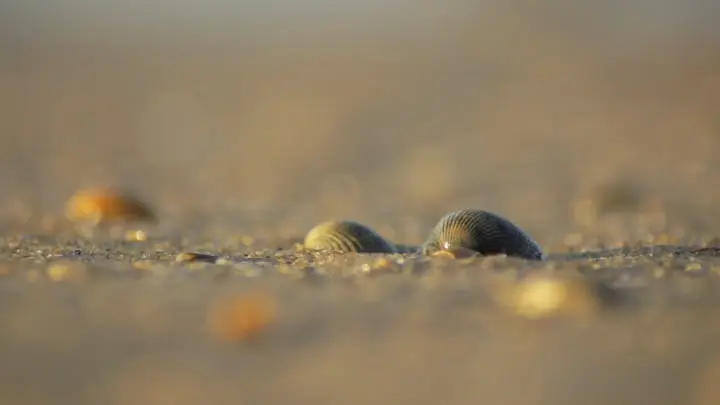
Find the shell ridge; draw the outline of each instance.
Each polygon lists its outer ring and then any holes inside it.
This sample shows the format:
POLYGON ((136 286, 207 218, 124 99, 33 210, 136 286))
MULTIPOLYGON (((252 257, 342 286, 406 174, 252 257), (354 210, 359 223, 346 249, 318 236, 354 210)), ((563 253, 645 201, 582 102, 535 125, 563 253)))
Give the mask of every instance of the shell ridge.
POLYGON ((482 210, 463 209, 444 215, 432 230, 429 236, 423 244, 422 249, 424 254, 432 253, 432 250, 443 249, 446 242, 475 251, 483 255, 499 254, 503 253, 509 256, 517 256, 527 259, 542 259, 544 255, 540 246, 527 232, 503 216, 482 210))

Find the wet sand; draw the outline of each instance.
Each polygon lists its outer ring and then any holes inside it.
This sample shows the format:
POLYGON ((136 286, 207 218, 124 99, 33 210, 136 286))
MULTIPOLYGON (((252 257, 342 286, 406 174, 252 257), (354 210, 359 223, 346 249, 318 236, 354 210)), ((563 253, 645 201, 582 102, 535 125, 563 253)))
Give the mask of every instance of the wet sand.
MULTIPOLYGON (((720 213, 720 133, 720 51, 710 37, 636 42, 582 34, 577 26, 500 12, 476 25, 450 21, 423 40, 334 42, 303 37, 211 46, 201 43, 124 43, 47 35, 14 43, 1 42, 5 57, 0 64, 0 370, 0 403, 17 404, 385 404, 716 404, 720 397, 719 332, 720 213), (443 214, 461 208, 481 208, 502 214, 529 232, 551 256, 545 263, 498 257, 458 260, 428 259, 413 254, 329 256, 296 249, 311 226, 328 219, 352 219, 366 224, 394 242, 417 246, 443 214), (159 221, 93 229, 70 222, 63 215, 65 202, 79 188, 101 185, 129 188, 153 208, 159 221), (531 320, 508 302, 519 302, 513 288, 536 273, 603 282, 618 298, 612 305, 600 299, 596 308, 580 293, 554 315, 531 320), (204 252, 221 258, 215 263, 176 261, 180 252, 204 252)), ((546 306, 556 295, 531 297, 546 306)))

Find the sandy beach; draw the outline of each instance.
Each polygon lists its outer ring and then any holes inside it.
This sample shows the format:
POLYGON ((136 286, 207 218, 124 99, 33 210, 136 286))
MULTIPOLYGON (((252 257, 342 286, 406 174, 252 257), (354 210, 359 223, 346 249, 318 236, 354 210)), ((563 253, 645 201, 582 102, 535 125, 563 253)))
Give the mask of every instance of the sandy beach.
POLYGON ((356 12, 341 22, 286 24, 281 17, 242 20, 229 10, 208 25, 186 23, 187 29, 129 25, 119 10, 114 18, 39 10, 40 2, 0 10, 15 19, 2 26, 0 88, 0 403, 38 405, 365 404, 530 405, 600 404, 709 405, 720 401, 719 313, 720 235, 720 36, 705 10, 677 10, 649 17, 644 10, 596 10, 588 2, 571 13, 559 4, 543 12, 522 2, 504 7, 416 5, 412 14, 400 10, 356 12), (533 262, 501 256, 451 260, 410 253, 329 255, 303 251, 299 245, 311 227, 325 220, 350 219, 367 225, 392 242, 419 246, 443 214, 462 208, 486 209, 511 219, 536 239, 551 259, 533 262), (152 209, 157 221, 91 226, 66 218, 66 204, 74 192, 89 187, 115 187, 132 192, 152 209), (522 283, 534 276, 578 282, 523 289, 522 283), (183 251, 214 255, 212 262, 177 260, 183 251), (612 302, 592 288, 597 284, 613 292, 612 302))

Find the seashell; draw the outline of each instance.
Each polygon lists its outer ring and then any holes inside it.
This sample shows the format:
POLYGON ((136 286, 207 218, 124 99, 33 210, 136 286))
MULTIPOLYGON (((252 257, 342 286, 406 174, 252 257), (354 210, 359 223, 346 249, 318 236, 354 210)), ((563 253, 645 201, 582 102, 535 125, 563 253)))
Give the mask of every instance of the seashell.
POLYGON ((212 334, 221 340, 229 342, 249 341, 260 338, 276 320, 277 316, 278 304, 274 297, 264 292, 254 292, 250 294, 219 301, 210 309, 208 316, 208 325, 212 334))
POLYGON ((504 254, 531 260, 543 260, 545 257, 540 246, 530 236, 517 226, 508 220, 498 215, 482 210, 463 209, 445 215, 433 229, 422 247, 423 254, 429 255, 439 250, 450 250, 459 248, 470 249, 482 255, 491 255, 504 254))
POLYGON ((304 246, 309 249, 318 250, 326 250, 344 253, 397 253, 395 245, 389 242, 373 230, 362 224, 352 221, 345 220, 341 221, 329 221, 321 223, 309 231, 304 240, 304 246))
POLYGON ((509 309, 517 315, 530 319, 537 319, 562 315, 590 315, 615 306, 621 303, 621 298, 620 294, 601 281, 593 280, 586 277, 547 275, 536 274, 527 277, 511 285, 499 286, 494 290, 493 295, 497 303, 509 309))
POLYGON ((136 197, 125 191, 109 188, 88 188, 77 191, 67 202, 65 208, 65 217, 72 221, 88 221, 97 224, 101 222, 122 222, 143 221, 152 222, 156 221, 156 217, 150 207, 136 197))

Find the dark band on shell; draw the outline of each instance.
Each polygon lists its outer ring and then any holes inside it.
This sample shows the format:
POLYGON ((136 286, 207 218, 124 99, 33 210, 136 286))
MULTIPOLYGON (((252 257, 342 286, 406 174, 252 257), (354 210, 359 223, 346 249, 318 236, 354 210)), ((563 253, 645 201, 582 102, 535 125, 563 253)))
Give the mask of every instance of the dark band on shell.
POLYGON ((309 249, 331 251, 339 253, 397 253, 395 246, 369 227, 353 221, 344 220, 342 221, 330 221, 322 223, 310 230, 306 236, 304 242, 305 247, 309 249))
POLYGON ((544 255, 540 246, 527 233, 504 217, 483 210, 463 209, 445 215, 433 229, 422 247, 422 252, 427 255, 443 249, 464 248, 472 250, 484 255, 495 255, 502 254, 532 260, 544 260, 544 255))

